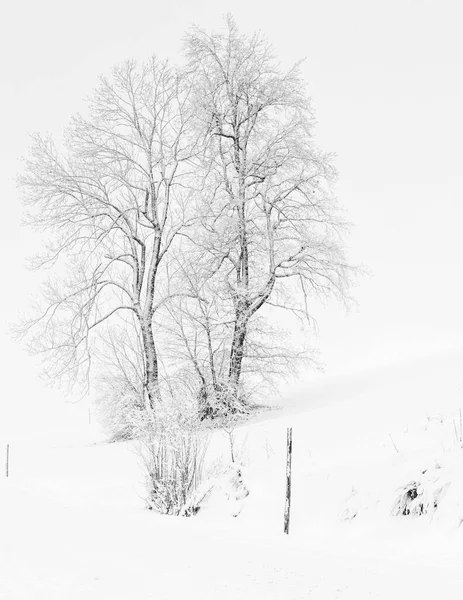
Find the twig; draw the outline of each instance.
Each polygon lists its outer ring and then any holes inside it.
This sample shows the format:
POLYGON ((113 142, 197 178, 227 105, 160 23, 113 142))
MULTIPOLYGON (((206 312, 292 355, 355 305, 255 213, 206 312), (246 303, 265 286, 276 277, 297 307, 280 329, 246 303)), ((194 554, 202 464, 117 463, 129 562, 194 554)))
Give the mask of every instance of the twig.
POLYGON ((393 439, 391 434, 389 432, 389 437, 391 441, 393 446, 398 454, 400 454, 398 449, 393 439))
POLYGON ((463 440, 463 431, 462 414, 462 410, 460 407, 459 411, 460 421, 460 440, 459 438, 460 444, 462 444, 463 440))

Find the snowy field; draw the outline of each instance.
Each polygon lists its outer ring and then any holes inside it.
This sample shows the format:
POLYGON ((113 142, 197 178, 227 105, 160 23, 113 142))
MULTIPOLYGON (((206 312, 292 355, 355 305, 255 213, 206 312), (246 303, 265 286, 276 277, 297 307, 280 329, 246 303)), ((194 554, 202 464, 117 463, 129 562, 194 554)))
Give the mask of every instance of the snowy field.
MULTIPOLYGON (((223 486, 210 496, 194 519, 162 517, 144 509, 142 474, 131 444, 106 444, 93 428, 63 432, 52 439, 10 439, 10 477, 0 479, 0 599, 18 600, 217 599, 383 599, 458 597, 463 587, 463 456, 460 439, 460 410, 463 406, 463 350, 457 350, 364 372, 319 381, 289 393, 283 408, 271 411, 236 432, 235 450, 248 496, 239 498, 227 496, 230 473, 222 475, 223 486), (293 496, 290 536, 283 535, 286 426, 293 426, 293 496), (415 482, 417 514, 391 516, 402 487, 415 482)), ((229 449, 227 437, 218 432, 209 444, 208 469, 216 475, 227 470, 229 449)))

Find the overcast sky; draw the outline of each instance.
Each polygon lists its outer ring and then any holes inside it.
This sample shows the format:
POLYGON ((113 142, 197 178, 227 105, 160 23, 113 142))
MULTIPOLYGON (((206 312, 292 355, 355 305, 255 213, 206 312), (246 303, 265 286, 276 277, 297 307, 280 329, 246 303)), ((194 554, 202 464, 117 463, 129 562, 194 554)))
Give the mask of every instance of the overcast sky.
MULTIPOLYGON (((20 227, 20 208, 12 179, 19 168, 19 157, 27 152, 27 133, 49 131, 58 136, 73 113, 84 110, 83 98, 91 92, 100 74, 105 74, 113 64, 130 57, 144 59, 153 53, 176 60, 184 30, 193 22, 207 29, 221 27, 223 13, 231 11, 243 32, 263 31, 271 41, 285 66, 306 57, 303 69, 317 115, 316 139, 319 147, 336 153, 340 177, 336 192, 355 226, 350 241, 352 261, 367 264, 374 276, 364 280, 356 292, 359 309, 349 316, 331 305, 317 314, 321 334, 317 341, 330 373, 445 346, 463 344, 462 226, 463 152, 463 45, 461 33, 462 11, 459 1, 393 0, 386 2, 367 0, 325 0, 272 2, 236 0, 232 3, 186 0, 165 2, 134 0, 129 2, 86 0, 75 3, 28 0, 8 3, 2 10, 2 33, 0 37, 1 85, 0 174, 2 226, 0 230, 1 291, 0 296, 0 346, 2 382, 0 401, 0 434, 26 420, 28 426, 42 427, 44 419, 50 420, 58 392, 45 391, 33 371, 31 362, 3 332, 21 307, 26 308, 33 283, 23 265, 30 246, 28 232, 20 227)), ((82 421, 86 414, 82 404, 78 411, 82 421)))

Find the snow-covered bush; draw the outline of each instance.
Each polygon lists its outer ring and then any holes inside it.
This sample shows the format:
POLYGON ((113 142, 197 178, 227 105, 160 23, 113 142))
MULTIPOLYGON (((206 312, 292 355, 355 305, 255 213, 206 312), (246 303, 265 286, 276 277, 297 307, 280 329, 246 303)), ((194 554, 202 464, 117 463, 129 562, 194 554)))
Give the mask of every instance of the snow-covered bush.
MULTIPOLYGON (((422 485, 415 481, 411 481, 398 490, 399 494, 394 504, 391 512, 393 516, 417 516, 425 514, 428 512, 429 507, 424 500, 424 489, 422 485)), ((438 507, 433 505, 433 508, 438 507)))
POLYGON ((104 393, 99 394, 96 401, 96 407, 97 417, 100 423, 110 436, 111 441, 121 441, 136 438, 140 420, 145 409, 142 393, 127 385, 122 381, 113 381, 113 389, 106 389, 104 393))
POLYGON ((110 435, 112 441, 132 439, 138 435, 139 423, 147 404, 143 350, 139 343, 138 326, 135 320, 131 317, 120 321, 118 324, 109 325, 100 331, 96 352, 98 368, 92 380, 92 387, 95 392, 97 417, 102 426, 110 435))
POLYGON ((223 394, 216 394, 213 398, 209 397, 208 404, 203 404, 199 403, 199 420, 203 429, 214 431, 220 431, 227 439, 230 452, 230 459, 232 463, 236 463, 245 462, 243 455, 244 442, 237 449, 236 438, 236 430, 239 425, 246 423, 249 419, 265 409, 263 406, 252 402, 243 396, 239 399, 231 393, 227 394, 224 390, 223 394))
POLYGON ((453 452, 444 455, 430 467, 422 471, 419 477, 398 489, 398 495, 393 505, 391 513, 394 516, 422 516, 427 515, 430 519, 449 522, 459 527, 463 520, 463 499, 461 493, 463 486, 463 456, 461 452, 453 452))
POLYGON ((190 516, 196 513, 195 503, 190 502, 202 479, 204 459, 208 443, 208 434, 203 431, 199 431, 194 422, 178 411, 170 410, 159 411, 154 414, 146 413, 144 423, 139 425, 140 439, 139 451, 146 476, 146 507, 162 514, 190 516))
POLYGON ((208 421, 218 423, 235 419, 246 419, 252 413, 254 408, 246 394, 241 389, 238 394, 235 389, 226 383, 217 382, 216 386, 202 384, 197 394, 198 398, 198 407, 199 417, 201 421, 208 421))
POLYGON ((220 515, 229 515, 235 517, 239 516, 244 506, 244 502, 250 493, 248 486, 243 475, 243 467, 239 465, 234 464, 205 480, 198 488, 191 498, 189 505, 187 505, 187 510, 196 513, 200 511, 214 512, 220 515))

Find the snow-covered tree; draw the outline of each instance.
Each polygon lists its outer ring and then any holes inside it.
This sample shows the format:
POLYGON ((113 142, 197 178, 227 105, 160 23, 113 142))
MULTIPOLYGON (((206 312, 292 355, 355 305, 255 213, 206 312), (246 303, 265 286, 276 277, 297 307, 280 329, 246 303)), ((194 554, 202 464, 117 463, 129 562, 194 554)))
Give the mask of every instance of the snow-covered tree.
POLYGON ((200 207, 202 229, 192 240, 188 268, 190 290, 197 302, 185 301, 197 334, 203 341, 185 334, 184 342, 198 375, 200 388, 207 387, 213 404, 219 396, 230 405, 243 404, 243 382, 247 373, 260 370, 271 374, 278 365, 283 370, 300 355, 280 343, 275 335, 269 337, 268 318, 261 318, 268 306, 289 311, 310 321, 310 302, 313 297, 335 297, 345 301, 354 270, 346 259, 342 234, 346 229, 332 189, 336 176, 331 156, 319 150, 314 141, 314 118, 298 64, 285 72, 280 68, 269 43, 259 34, 249 37, 240 33, 233 19, 228 16, 225 33, 209 33, 194 27, 186 37, 186 50, 196 118, 195 125, 202 137, 204 148, 199 167, 203 175, 200 207))
POLYGON ((33 261, 36 268, 52 267, 52 274, 44 286, 42 298, 33 317, 25 320, 18 330, 28 337, 32 351, 43 354, 49 378, 87 381, 98 329, 123 314, 132 316, 142 355, 142 385, 147 406, 154 408, 161 397, 161 379, 157 340, 155 333, 157 311, 165 304, 172 282, 168 275, 169 257, 175 246, 177 237, 189 224, 190 214, 183 183, 188 174, 189 162, 196 151, 195 143, 189 132, 191 118, 188 81, 167 63, 152 59, 141 65, 128 61, 114 68, 111 77, 103 78, 88 102, 88 116, 75 116, 68 127, 62 144, 57 144, 48 136, 35 135, 19 181, 30 225, 48 237, 43 253, 33 261))

